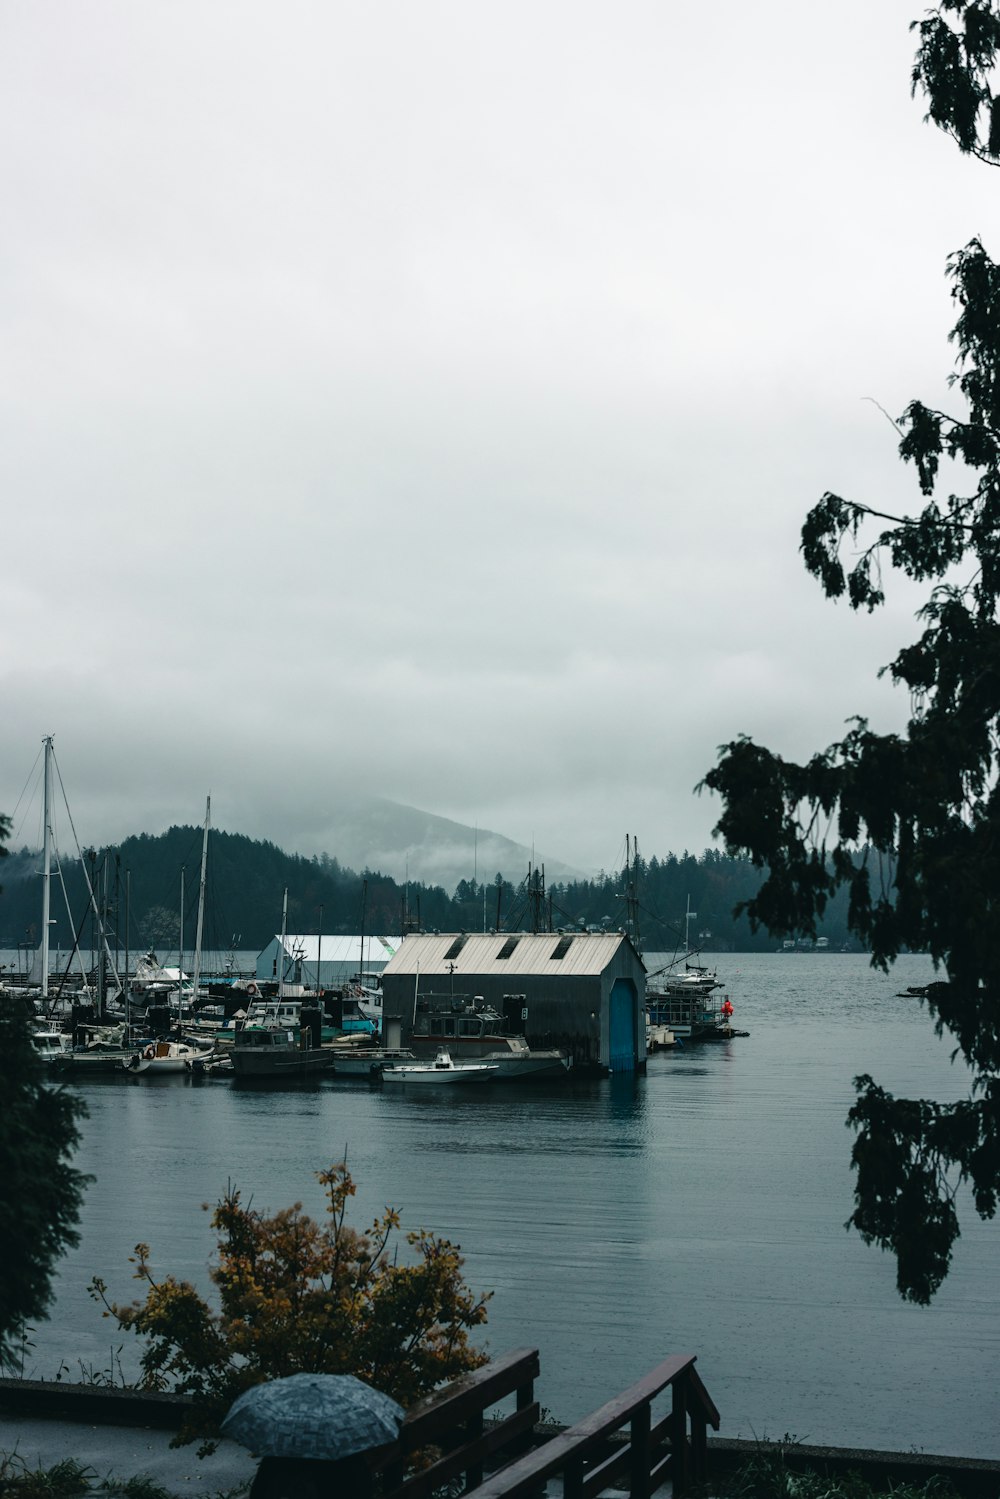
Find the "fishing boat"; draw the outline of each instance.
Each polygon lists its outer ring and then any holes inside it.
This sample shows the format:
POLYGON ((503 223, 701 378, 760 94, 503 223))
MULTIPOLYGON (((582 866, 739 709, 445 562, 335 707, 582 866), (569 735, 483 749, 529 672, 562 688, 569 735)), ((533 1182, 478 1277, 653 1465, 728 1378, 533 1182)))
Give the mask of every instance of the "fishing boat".
POLYGON ((382 1066, 381 1076, 383 1083, 398 1084, 429 1084, 433 1085, 481 1083, 497 1079, 498 1064, 490 1062, 455 1062, 447 1048, 441 1046, 432 1062, 402 1063, 382 1066))
POLYGON ((235 1077, 262 1080, 289 1080, 316 1076, 334 1070, 335 1060, 333 1048, 308 1044, 310 1034, 288 1026, 267 1026, 246 1024, 236 1033, 230 1054, 235 1077))
POLYGON ((662 1027, 672 1032, 675 1041, 725 1039, 749 1034, 733 1027, 734 1008, 727 994, 719 1004, 714 991, 725 988, 714 972, 692 967, 681 974, 665 980, 657 987, 648 986, 646 997, 647 1034, 662 1027))
MULTIPOLYGON (((378 1028, 363 1015, 356 999, 304 991, 292 993, 287 985, 283 985, 283 997, 249 997, 245 1020, 248 1025, 258 1025, 296 1028, 306 1023, 305 1018, 311 1011, 320 1015, 322 1040, 327 1043, 343 1036, 372 1044, 378 1028)), ((236 1022, 242 1017, 238 1015, 218 1028, 224 1038, 239 1028, 236 1022)))
POLYGON ((733 1009, 728 994, 720 1007, 713 996, 725 986, 715 970, 691 960, 699 955, 690 947, 690 922, 697 917, 688 900, 685 918, 685 954, 682 968, 677 959, 648 975, 646 994, 647 1039, 651 1033, 672 1032, 673 1042, 700 1039, 727 1038, 745 1032, 735 1032, 731 1024, 733 1009))
POLYGON ((647 986, 646 997, 647 1026, 653 1030, 664 1029, 672 1033, 674 1039, 709 1039, 727 1036, 732 1033, 731 1025, 732 1007, 727 997, 722 1006, 717 1005, 714 994, 724 986, 714 973, 700 967, 690 967, 681 973, 669 974, 657 984, 653 975, 654 982, 647 986))
MULTIPOLYGON (((334 1064, 331 1048, 322 1045, 320 1010, 314 1007, 312 1023, 303 1023, 301 1000, 295 1003, 298 1022, 294 1024, 281 1016, 286 999, 283 975, 279 972, 277 995, 268 1010, 256 1022, 251 1015, 235 1031, 230 1054, 236 1078, 259 1080, 295 1080, 332 1072, 334 1064)), ((281 936, 281 951, 286 945, 288 892, 286 887, 283 898, 281 936)))
POLYGON ((496 1067, 498 1080, 534 1080, 564 1077, 570 1068, 571 1058, 566 1051, 555 1048, 531 1048, 521 1029, 527 1015, 526 996, 504 996, 505 1015, 486 1002, 482 996, 426 994, 417 999, 409 1044, 418 1059, 429 1059, 444 1047, 463 1063, 467 1061, 487 1062, 496 1067))

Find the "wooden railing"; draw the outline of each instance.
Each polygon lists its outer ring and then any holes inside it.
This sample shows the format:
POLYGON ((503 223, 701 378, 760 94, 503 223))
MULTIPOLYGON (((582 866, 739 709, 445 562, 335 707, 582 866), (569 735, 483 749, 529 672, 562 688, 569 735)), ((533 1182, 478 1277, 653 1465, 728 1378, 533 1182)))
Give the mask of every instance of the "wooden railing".
POLYGON ((494 1466, 525 1450, 531 1444, 533 1430, 541 1415, 534 1393, 534 1381, 539 1375, 539 1357, 537 1349, 520 1349, 492 1359, 489 1363, 410 1408, 403 1423, 399 1440, 379 1455, 383 1499, 426 1499, 435 1489, 463 1476, 465 1493, 482 1485, 486 1465, 494 1466), (510 1395, 515 1395, 515 1411, 486 1423, 485 1412, 510 1395), (436 1459, 414 1472, 409 1471, 411 1454, 438 1451, 436 1459))
POLYGON ((493 1474, 476 1490, 476 1499, 525 1499, 536 1494, 548 1479, 561 1477, 564 1499, 592 1499, 613 1483, 626 1488, 633 1499, 647 1499, 664 1481, 671 1480, 674 1497, 706 1480, 708 1424, 718 1429, 720 1416, 695 1369, 695 1355, 679 1355, 668 1359, 620 1395, 538 1448, 493 1474), (666 1413, 653 1419, 653 1402, 669 1387, 671 1404, 666 1413), (627 1438, 621 1439, 625 1425, 629 1427, 627 1438))

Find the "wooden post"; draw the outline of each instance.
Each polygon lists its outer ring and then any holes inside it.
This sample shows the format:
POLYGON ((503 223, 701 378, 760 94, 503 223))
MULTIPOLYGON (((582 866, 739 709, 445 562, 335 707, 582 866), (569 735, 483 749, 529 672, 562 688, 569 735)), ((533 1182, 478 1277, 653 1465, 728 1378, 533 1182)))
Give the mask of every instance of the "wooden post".
POLYGON ((630 1488, 632 1499, 649 1499, 651 1463, 650 1445, 651 1411, 650 1401, 645 1401, 633 1414, 630 1427, 631 1443, 631 1477, 630 1488))
MULTIPOLYGON (((484 1428, 484 1419, 482 1409, 470 1415, 465 1425, 464 1440, 468 1443, 474 1442, 477 1438, 482 1436, 484 1428)), ((482 1484, 484 1476, 484 1463, 480 1461, 466 1469, 464 1492, 466 1493, 482 1484)))
POLYGON ((696 1403, 690 1412, 691 1429, 692 1469, 694 1482, 699 1485, 704 1484, 707 1478, 707 1424, 703 1410, 696 1403))
MULTIPOLYGON (((517 1387, 516 1394, 516 1411, 519 1412, 526 1409, 534 1403, 534 1380, 530 1378, 527 1382, 517 1387)), ((519 1454, 529 1451, 533 1445, 533 1439, 531 1431, 526 1431, 510 1445, 511 1454, 519 1454)))
POLYGON ((672 1385, 672 1410, 671 1433, 672 1467, 672 1490, 675 1497, 686 1492, 690 1485, 690 1470, 686 1423, 686 1378, 682 1375, 672 1385))

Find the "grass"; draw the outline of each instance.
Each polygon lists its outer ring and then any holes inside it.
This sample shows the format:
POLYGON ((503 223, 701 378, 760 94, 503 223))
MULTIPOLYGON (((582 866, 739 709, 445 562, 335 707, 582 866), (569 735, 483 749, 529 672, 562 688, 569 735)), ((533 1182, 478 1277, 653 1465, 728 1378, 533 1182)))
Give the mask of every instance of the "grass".
POLYGON ((146 1474, 141 1474, 120 1482, 109 1475, 100 1485, 101 1490, 122 1496, 126 1499, 171 1499, 170 1491, 161 1484, 157 1483, 146 1474))
POLYGON ((723 1499, 878 1499, 881 1495, 894 1499, 957 1499, 955 1488, 948 1480, 933 1475, 921 1483, 910 1482, 874 1484, 857 1472, 832 1474, 818 1467, 806 1469, 791 1466, 785 1461, 788 1447, 794 1452, 795 1438, 786 1438, 784 1443, 760 1443, 757 1452, 722 1484, 715 1486, 723 1499))
MULTIPOLYGON (((80 1496, 90 1499, 103 1495, 113 1495, 121 1499, 173 1499, 171 1491, 145 1473, 119 1480, 112 1473, 98 1482, 95 1470, 72 1459, 65 1459, 48 1468, 30 1469, 15 1451, 10 1453, 0 1452, 0 1499, 75 1499, 80 1496)), ((212 1499, 238 1499, 247 1492, 249 1482, 216 1494, 212 1499)))
POLYGON ((48 1468, 30 1469, 16 1452, 0 1454, 0 1496, 15 1496, 19 1499, 61 1499, 65 1496, 76 1495, 89 1491, 95 1471, 71 1459, 65 1459, 48 1468))

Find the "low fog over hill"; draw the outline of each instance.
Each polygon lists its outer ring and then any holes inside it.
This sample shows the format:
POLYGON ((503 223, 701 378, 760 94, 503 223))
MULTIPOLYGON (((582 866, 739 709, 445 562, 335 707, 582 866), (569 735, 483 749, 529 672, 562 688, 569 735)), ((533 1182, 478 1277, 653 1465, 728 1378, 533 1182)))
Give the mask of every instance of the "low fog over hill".
POLYGON ((440 885, 450 893, 461 879, 490 882, 498 872, 516 887, 527 874, 529 864, 544 868, 547 883, 582 878, 584 873, 547 856, 545 850, 532 850, 488 829, 477 829, 410 807, 379 798, 361 798, 350 806, 327 815, 313 830, 312 840, 349 868, 377 870, 398 880, 408 879, 440 885))

